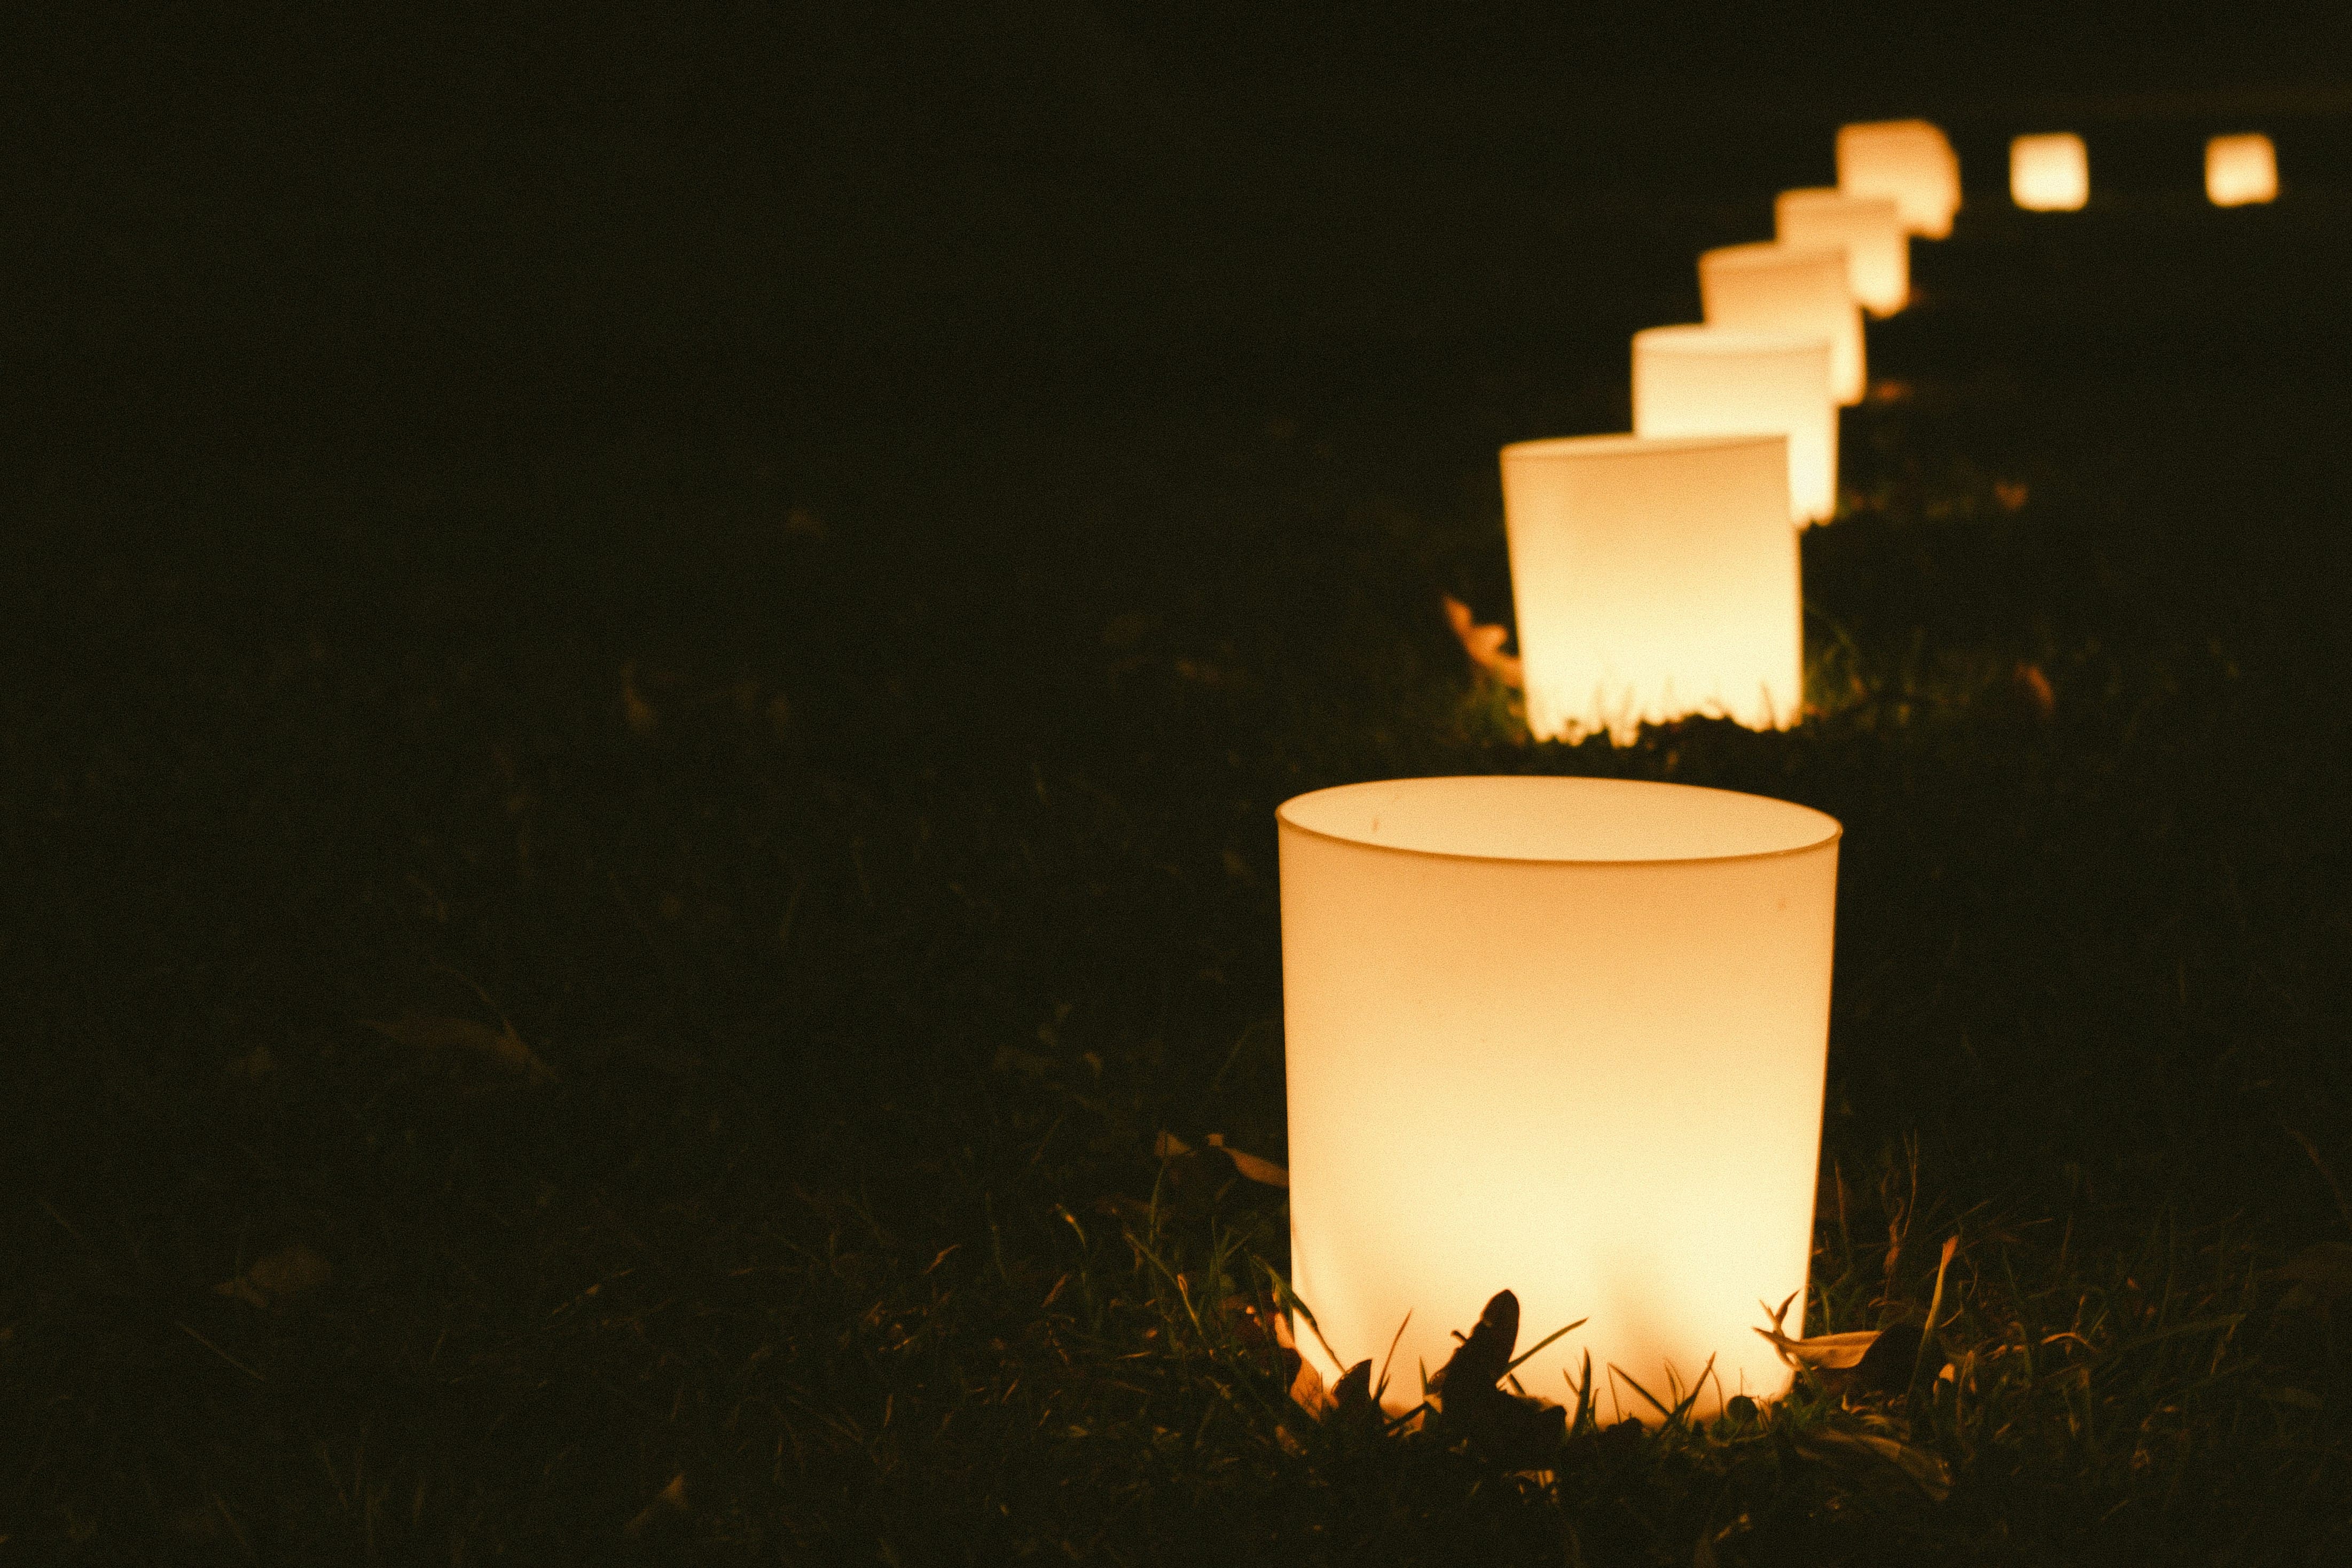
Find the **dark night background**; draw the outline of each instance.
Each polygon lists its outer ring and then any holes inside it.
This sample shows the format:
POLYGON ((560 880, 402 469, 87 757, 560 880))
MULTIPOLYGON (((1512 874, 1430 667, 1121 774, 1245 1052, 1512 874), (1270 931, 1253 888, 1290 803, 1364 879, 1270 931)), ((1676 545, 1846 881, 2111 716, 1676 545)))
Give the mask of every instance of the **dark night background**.
POLYGON ((1418 360, 1502 343, 1614 339, 1626 280, 1664 281, 1664 245, 1633 255, 1623 226, 1666 205, 1748 203, 1831 175, 1823 125, 1886 113, 1932 114, 1956 134, 1972 184, 1997 197, 2000 140, 2053 114, 2103 132, 2101 178, 2153 185, 2156 157, 2194 147, 2207 119, 2251 113, 2298 133, 2288 176, 2341 184, 2347 22, 2340 8, 1941 6, 1669 7, 1500 5, 1137 5, 1064 0, 617 8, 513 5, 353 16, 268 6, 58 7, 14 20, 7 115, 5 354, 19 397, 134 406, 142 400, 397 421, 447 387, 588 386, 613 403, 682 380, 777 415, 883 407, 904 418, 970 387, 1149 402, 1168 377, 1423 374, 1418 360), (1532 299, 1520 283, 1530 254, 1556 267, 1562 287, 1532 299))
POLYGON ((17 7, 0 22, 0 1058, 16 1100, 0 1136, 0 1562, 540 1561, 1562 1561, 1563 1529, 1598 1562, 2340 1562, 2347 1541, 2352 1134, 2352 8, 1275 4, 1005 0, 309 9, 157 4, 17 7), (1816 1326, 1916 1325, 1955 1234, 1953 1353, 1988 1391, 1970 1407, 1790 1398, 1769 1427, 1580 1452, 1547 1500, 1430 1443, 1292 1449, 1277 1358, 1232 1315, 1287 1247, 1276 1197, 1183 1186, 1156 1132, 1284 1155, 1273 807, 1304 788, 1376 775, 1530 769, 1678 779, 1803 799, 1845 822, 1816 1326), (1626 425, 1626 335, 1696 314, 1696 253, 1769 234, 1774 191, 1831 182, 1838 123, 1915 114, 1950 132, 1969 198, 1951 240, 1913 247, 1916 307, 1870 330, 1880 396, 1843 416, 1845 515, 1803 538, 1812 721, 1772 736, 1694 721, 1622 748, 1519 746, 1435 612, 1441 592, 1506 618, 1496 444, 1626 425), (2008 137, 2070 127, 2091 142, 2091 208, 2034 217, 2006 202, 2008 137), (2202 202, 2201 142, 2251 128, 2277 139, 2285 200, 2226 215, 2202 202), (1960 1479, 1934 1501, 1802 1445, 1865 1429, 1937 1446, 1960 1479), (371 1023, 506 1017, 545 1074, 371 1023), (256 1268, 299 1252, 325 1270, 265 1302, 256 1268))

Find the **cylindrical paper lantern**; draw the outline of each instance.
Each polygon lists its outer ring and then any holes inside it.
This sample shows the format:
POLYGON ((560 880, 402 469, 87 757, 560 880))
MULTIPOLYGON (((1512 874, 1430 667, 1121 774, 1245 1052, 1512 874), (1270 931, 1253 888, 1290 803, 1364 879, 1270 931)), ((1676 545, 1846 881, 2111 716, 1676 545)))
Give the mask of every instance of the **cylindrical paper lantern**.
POLYGON ((1769 242, 1720 247, 1703 252, 1698 262, 1704 317, 1707 324, 1831 340, 1832 392, 1841 404, 1857 404, 1864 395, 1866 371, 1862 316, 1851 290, 1843 249, 1832 247, 1801 247, 1769 242))
POLYGON ((1903 310, 1909 294, 1908 237, 1894 197, 1853 195, 1834 188, 1808 188, 1780 192, 1775 202, 1777 238, 1792 246, 1836 246, 1845 252, 1850 289, 1856 300, 1874 315, 1884 317, 1903 310))
POLYGON ((2074 211, 2085 205, 2089 188, 2086 149, 2081 137, 2071 132, 2021 136, 2012 141, 2011 180, 2012 198, 2017 207, 2038 211, 2074 211))
POLYGON ((1893 197, 1896 202, 1907 231, 1935 239, 1948 237, 1961 199, 1958 162, 1943 131, 1923 119, 1848 124, 1840 128, 1835 143, 1839 189, 1853 195, 1893 197))
POLYGON ((2252 133, 2215 137, 2207 143, 2205 182, 2210 202, 2221 206, 2269 203, 2277 195, 2277 180, 2274 148, 2268 135, 2252 133))
POLYGON ((1517 1369, 1527 1391, 1560 1401, 1589 1351, 1601 1414, 1660 1418, 1630 1384, 1670 1405, 1713 1364, 1696 1409, 1710 1416, 1730 1394, 1777 1395, 1790 1376, 1762 1337, 1759 1301, 1805 1300, 1819 1156, 1840 825, 1815 810, 1756 795, 1643 781, 1506 776, 1408 779, 1339 786, 1291 799, 1277 811, 1294 1286, 1320 1331, 1298 1325, 1297 1343, 1329 1381, 1346 1362, 1381 1361, 1396 1337, 1385 1405, 1407 1410, 1495 1291, 1509 1288, 1521 1302, 1519 1350, 1580 1318, 1589 1321, 1517 1369))
POLYGON ((1801 611, 1797 533, 1790 525, 1785 437, 1769 436, 1669 438, 1599 435, 1518 443, 1501 449, 1502 488, 1528 727, 1538 739, 1578 735, 1606 728, 1621 742, 1633 739, 1641 722, 1717 713, 1756 729, 1792 724, 1801 701, 1801 611))
POLYGON ((1834 514, 1839 423, 1837 401, 1831 395, 1829 341, 1695 324, 1651 328, 1633 335, 1632 374, 1633 432, 1640 437, 1668 437, 1780 434, 1787 437, 1791 517, 1800 523, 1825 521, 1834 514))

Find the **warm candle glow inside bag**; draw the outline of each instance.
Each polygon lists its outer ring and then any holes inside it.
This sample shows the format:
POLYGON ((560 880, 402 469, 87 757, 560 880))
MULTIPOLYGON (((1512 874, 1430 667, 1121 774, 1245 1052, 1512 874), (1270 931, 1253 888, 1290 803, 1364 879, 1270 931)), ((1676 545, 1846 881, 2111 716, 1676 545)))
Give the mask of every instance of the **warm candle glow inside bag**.
POLYGON ((1826 520, 1834 513, 1839 409, 1831 394, 1829 341, 1690 324, 1650 328, 1633 337, 1633 428, 1637 436, 1660 437, 1779 434, 1787 436, 1791 517, 1801 523, 1826 520))
POLYGON ((1926 121, 1908 120, 1847 124, 1840 129, 1835 143, 1839 189, 1854 195, 1894 197, 1907 231, 1930 238, 1947 238, 1961 200, 1958 163, 1942 130, 1926 121))
MULTIPOLYGON (((1571 1403, 1565 1380, 1591 1352, 1601 1414, 1659 1418, 1611 1366, 1668 1403, 1715 1364, 1697 1412, 1711 1416, 1727 1395, 1773 1396, 1790 1376, 1764 1339, 1759 1304, 1798 1296, 1788 1332, 1801 1334, 1818 1166, 1840 826, 1820 812, 1765 797, 1663 784, 1538 776, 1397 780, 1318 790, 1278 809, 1293 1282, 1339 1361, 1381 1360, 1410 1312, 1390 1371, 1389 1409, 1406 1410, 1495 1290, 1512 1289, 1521 1302, 1521 1348, 1581 1317, 1590 1321, 1518 1369, 1528 1393, 1571 1403)), ((1297 1341, 1329 1381, 1341 1371, 1304 1324, 1297 1341)))
POLYGON ((1845 252, 1850 289, 1855 299, 1874 315, 1883 317, 1900 311, 1907 302, 1909 291, 1908 237, 1894 197, 1855 195, 1832 188, 1808 188, 1780 192, 1775 202, 1776 231, 1779 241, 1795 246, 1836 246, 1845 252))
POLYGON ((2209 200, 2215 205, 2226 206, 2267 203, 2274 200, 2278 190, 2274 148, 2269 137, 2259 133, 2215 137, 2207 143, 2205 182, 2209 200))
POLYGON ((2038 211, 2077 211, 2086 204, 2089 189, 2086 149, 2080 136, 2070 133, 2021 136, 2012 141, 2011 185, 2013 202, 2021 208, 2038 211))
POLYGON ((1862 314, 1852 294, 1843 249, 1832 247, 1800 247, 1766 242, 1716 248, 1701 254, 1698 263, 1704 318, 1707 324, 1806 337, 1823 337, 1832 342, 1832 390, 1841 404, 1857 404, 1864 395, 1866 374, 1862 314))
POLYGON ((1501 450, 1505 517, 1528 724, 1537 738, 1574 737, 1603 728, 1629 742, 1641 724, 1696 713, 1721 714, 1755 729, 1792 724, 1801 701, 1801 632, 1797 532, 1790 525, 1785 437, 1769 436, 1675 438, 1600 436, 1517 443, 1501 450))

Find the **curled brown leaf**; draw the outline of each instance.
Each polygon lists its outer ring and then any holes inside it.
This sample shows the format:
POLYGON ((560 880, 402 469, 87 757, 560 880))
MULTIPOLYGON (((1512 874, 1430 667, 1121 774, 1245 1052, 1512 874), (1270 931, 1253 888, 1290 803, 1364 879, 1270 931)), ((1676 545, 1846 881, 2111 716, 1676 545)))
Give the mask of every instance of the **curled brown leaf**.
POLYGON ((685 1479, 681 1471, 625 1526, 625 1533, 632 1538, 643 1535, 656 1525, 667 1516, 683 1515, 688 1510, 685 1479))
POLYGON ((1816 1370, 1848 1370, 1857 1365, 1880 1336, 1880 1331, 1860 1331, 1801 1339, 1790 1337, 1783 1331, 1787 1314, 1796 1298, 1793 1292, 1776 1309, 1759 1302, 1772 1324, 1769 1328, 1758 1328, 1755 1331, 1769 1342, 1788 1365, 1816 1370))
POLYGON ((1320 1373, 1311 1360, 1301 1356, 1299 1369, 1288 1390, 1289 1398, 1310 1415, 1319 1419, 1332 1403, 1320 1373))
POLYGON ((551 1067, 528 1047, 509 1022, 495 1029, 472 1019, 410 1015, 393 1021, 360 1020, 363 1026, 400 1044, 420 1049, 455 1049, 479 1053, 535 1082, 551 1082, 557 1076, 551 1067))
POLYGON ((1509 1365, 1519 1326, 1519 1305, 1514 1292, 1505 1289, 1490 1299, 1473 1331, 1431 1381, 1442 1408, 1453 1400, 1496 1388, 1509 1365))
POLYGON ((1226 1145, 1219 1134, 1212 1133, 1207 1138, 1207 1144, 1221 1151, 1229 1157, 1237 1172, 1247 1180, 1263 1184, 1285 1188, 1289 1185, 1289 1176, 1286 1168, 1260 1157, 1249 1154, 1226 1145))
POLYGON ((1498 625, 1478 625, 1468 606, 1448 595, 1442 599, 1449 626, 1481 674, 1514 689, 1522 688, 1524 678, 1522 659, 1500 651, 1508 636, 1507 629, 1498 625))
POLYGON ((2047 675, 2039 666, 2029 661, 2019 661, 2015 667, 2012 677, 2015 687, 2037 717, 2047 721, 2054 712, 2055 698, 2054 689, 2047 675))
POLYGON ((643 696, 637 689, 635 665, 632 663, 625 664, 622 673, 621 700, 625 720, 631 731, 640 736, 649 736, 659 727, 658 711, 643 696))
POLYGON ((324 1285, 331 1276, 331 1267, 324 1258, 308 1246, 297 1243, 256 1260, 236 1277, 215 1287, 215 1293, 236 1299, 260 1310, 280 1305, 324 1285))

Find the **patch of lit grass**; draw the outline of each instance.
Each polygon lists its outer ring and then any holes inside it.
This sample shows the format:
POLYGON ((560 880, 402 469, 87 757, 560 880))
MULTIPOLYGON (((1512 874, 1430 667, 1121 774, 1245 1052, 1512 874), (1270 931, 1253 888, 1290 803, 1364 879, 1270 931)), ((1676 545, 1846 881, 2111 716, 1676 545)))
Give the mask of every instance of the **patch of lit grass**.
MULTIPOLYGON (((1477 686, 1438 609, 1446 591, 1498 617, 1499 521, 1487 490, 1399 501, 1379 468, 1203 414, 1142 455, 1076 434, 939 444, 935 474, 879 474, 855 440, 776 470, 730 449, 583 447, 532 480, 448 480, 510 522, 493 539, 366 469, 270 501, 282 549, 212 552, 260 502, 241 470, 152 481, 212 524, 123 553, 92 518, 15 498, 8 521, 52 575, 6 585, 20 660, 0 700, 0 819, 19 889, 50 915, 0 944, 16 1046, 0 1384, 33 1458, 0 1478, 0 1531, 58 1562, 643 1557, 646 1560, 1784 1562, 2327 1561, 2346 1547, 2342 1224, 2327 1188, 2352 1126, 2345 1064, 2343 647, 2208 542, 2214 489, 2112 507, 2052 453, 1966 471, 1934 455, 1989 415, 1929 385, 1857 443, 1864 505, 1805 538, 1813 717, 1778 735, 1700 720, 1649 729, 1636 744, 1527 745, 1499 688, 1477 686), (1291 793, 1369 775, 1521 769, 1681 779, 1803 799, 1847 824, 1812 1332, 1923 1328, 1916 1373, 1888 1388, 1822 1374, 1755 1413, 1636 1433, 1602 1400, 1546 1470, 1507 1470, 1433 1430, 1383 1434, 1309 1418, 1268 1324, 1287 1258, 1277 1190, 1153 1155, 1160 1131, 1284 1153, 1272 808, 1291 793), (306 1258, 299 1292, 261 1289, 284 1258, 306 1258)), ((2228 520, 2280 561, 2298 558, 2277 512, 2228 520)))

